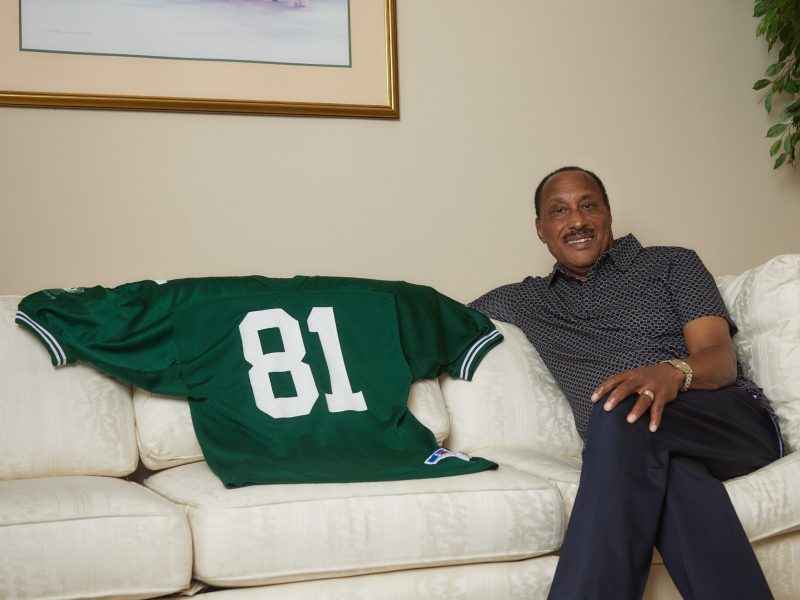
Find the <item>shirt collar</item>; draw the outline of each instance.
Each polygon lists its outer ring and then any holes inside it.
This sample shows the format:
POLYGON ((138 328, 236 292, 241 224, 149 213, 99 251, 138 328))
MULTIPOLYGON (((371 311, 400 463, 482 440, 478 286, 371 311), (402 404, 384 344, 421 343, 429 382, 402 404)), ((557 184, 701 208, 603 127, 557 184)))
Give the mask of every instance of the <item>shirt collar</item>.
MULTIPOLYGON (((633 234, 629 234, 614 241, 612 248, 600 255, 593 266, 591 267, 590 272, 598 267, 608 257, 621 272, 627 271, 636 257, 642 249, 641 243, 637 240, 633 234)), ((569 276, 557 262, 548 277, 548 284, 552 285, 558 275, 569 276)))

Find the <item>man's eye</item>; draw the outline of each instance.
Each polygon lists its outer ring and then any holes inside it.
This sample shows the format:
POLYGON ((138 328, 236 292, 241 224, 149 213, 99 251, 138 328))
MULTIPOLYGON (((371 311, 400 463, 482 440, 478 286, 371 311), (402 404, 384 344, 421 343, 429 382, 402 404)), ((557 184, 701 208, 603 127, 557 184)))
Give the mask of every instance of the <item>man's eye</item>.
POLYGON ((559 215, 564 213, 565 211, 566 213, 566 209, 562 207, 558 207, 560 208, 556 208, 551 211, 554 214, 559 215))
POLYGON ((588 202, 583 204, 583 208, 586 210, 590 210, 596 208, 597 204, 593 202, 588 202))

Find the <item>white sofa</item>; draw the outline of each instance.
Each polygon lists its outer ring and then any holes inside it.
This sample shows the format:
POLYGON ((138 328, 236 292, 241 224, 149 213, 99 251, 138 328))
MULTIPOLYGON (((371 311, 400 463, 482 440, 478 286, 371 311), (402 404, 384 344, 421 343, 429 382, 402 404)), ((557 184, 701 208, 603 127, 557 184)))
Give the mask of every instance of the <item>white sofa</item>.
MULTIPOLYGON (((205 600, 264 598, 530 599, 546 597, 578 482, 581 446, 566 402, 522 332, 510 325, 498 324, 507 339, 484 359, 471 383, 449 379, 414 384, 410 404, 413 412, 448 446, 499 462, 499 470, 449 478, 374 483, 273 485, 226 490, 203 462, 185 400, 156 397, 130 388, 81 365, 54 369, 37 339, 12 322, 19 296, 0 297, 0 598, 147 598, 198 591, 205 600)), ((762 385, 776 404, 790 452, 800 448, 800 255, 782 256, 739 276, 717 279, 740 332, 734 340, 747 373, 762 385)), ((755 549, 777 599, 800 598, 800 453, 794 452, 754 474, 725 483, 755 549)), ((680 598, 656 554, 646 598, 680 598)))

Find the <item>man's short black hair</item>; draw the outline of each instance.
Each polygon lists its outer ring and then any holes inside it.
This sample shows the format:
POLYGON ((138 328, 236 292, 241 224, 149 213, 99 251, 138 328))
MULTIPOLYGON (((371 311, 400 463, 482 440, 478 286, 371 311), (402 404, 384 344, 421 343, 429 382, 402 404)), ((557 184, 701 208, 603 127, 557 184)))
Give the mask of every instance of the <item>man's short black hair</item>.
POLYGON ((601 191, 603 200, 606 206, 609 207, 609 199, 604 184, 594 172, 577 166, 567 166, 554 170, 543 178, 538 185, 535 191, 534 201, 535 205, 535 214, 538 219, 540 216, 541 196, 542 190, 546 182, 553 176, 562 172, 569 171, 576 171, 584 173, 593 179, 597 184, 601 191))

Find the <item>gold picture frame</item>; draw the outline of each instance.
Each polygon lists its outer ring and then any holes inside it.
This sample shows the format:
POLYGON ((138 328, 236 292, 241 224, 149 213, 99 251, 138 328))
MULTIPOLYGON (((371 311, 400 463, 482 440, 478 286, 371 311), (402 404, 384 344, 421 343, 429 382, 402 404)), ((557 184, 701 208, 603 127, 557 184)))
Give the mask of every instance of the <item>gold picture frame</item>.
POLYGON ((399 119, 396 20, 396 0, 349 0, 351 65, 346 68, 285 64, 148 58, 135 56, 93 55, 56 52, 29 52, 20 50, 20 2, 0 2, 0 106, 171 111, 399 119))

